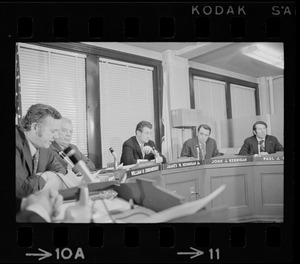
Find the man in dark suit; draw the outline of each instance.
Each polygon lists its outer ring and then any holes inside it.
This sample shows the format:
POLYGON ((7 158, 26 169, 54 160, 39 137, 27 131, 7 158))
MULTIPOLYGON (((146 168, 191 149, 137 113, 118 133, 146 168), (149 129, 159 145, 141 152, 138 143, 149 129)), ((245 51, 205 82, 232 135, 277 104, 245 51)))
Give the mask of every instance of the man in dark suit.
MULTIPOLYGON (((55 139, 56 142, 62 150, 69 146, 76 151, 77 154, 79 159, 85 162, 90 171, 94 171, 96 170, 95 165, 91 160, 82 153, 81 153, 76 145, 70 143, 72 138, 73 130, 72 122, 69 118, 63 117, 62 117, 60 130, 58 131, 58 135, 59 137, 55 139)), ((64 167, 66 169, 68 169, 70 165, 62 158, 60 156, 58 152, 59 150, 52 144, 50 148, 55 156, 61 163, 64 167)), ((79 172, 74 166, 71 170, 75 173, 79 173, 79 172)))
POLYGON ((191 138, 184 142, 183 147, 181 153, 181 157, 193 157, 200 160, 209 159, 211 158, 222 154, 218 152, 216 141, 212 138, 209 137, 211 133, 211 127, 205 124, 201 124, 198 128, 198 136, 191 138))
MULTIPOLYGON (((54 156, 52 152, 49 148, 56 137, 58 137, 58 130, 60 127, 60 122, 61 116, 59 112, 51 106, 41 104, 31 105, 19 126, 16 127, 16 196, 21 198, 27 196, 32 193, 43 188, 47 182, 51 183, 55 182, 57 175, 52 172, 65 174, 66 170, 58 161, 54 156)), ((58 185, 60 181, 56 179, 58 185)))
POLYGON ((59 206, 63 203, 63 198, 56 190, 50 189, 44 190, 38 191, 32 194, 25 198, 16 198, 16 207, 17 211, 16 216, 16 222, 51 222, 51 217, 57 215, 59 206))
POLYGON ((160 153, 159 153, 155 144, 150 138, 152 131, 152 124, 147 121, 142 121, 137 124, 136 131, 136 135, 131 137, 123 143, 122 154, 120 162, 124 164, 122 165, 127 165, 136 164, 138 159, 154 160, 158 163, 166 163, 166 158, 160 153))
POLYGON ((271 135, 267 135, 267 125, 265 122, 261 121, 257 121, 253 126, 253 133, 254 135, 245 139, 244 143, 239 152, 239 155, 252 155, 257 156, 266 155, 270 154, 275 153, 278 151, 283 151, 284 147, 281 145, 276 137, 271 135))

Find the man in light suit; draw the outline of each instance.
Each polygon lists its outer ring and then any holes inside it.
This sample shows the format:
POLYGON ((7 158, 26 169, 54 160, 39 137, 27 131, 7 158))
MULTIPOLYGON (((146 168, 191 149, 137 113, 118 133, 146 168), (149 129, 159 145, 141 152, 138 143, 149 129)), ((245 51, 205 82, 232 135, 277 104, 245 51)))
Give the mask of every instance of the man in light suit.
POLYGON ((275 153, 278 151, 283 151, 284 147, 281 145, 276 137, 271 135, 267 135, 267 125, 265 122, 261 121, 257 121, 253 126, 253 133, 254 135, 245 139, 244 143, 239 152, 239 155, 252 155, 257 156, 266 155, 270 154, 275 153))
MULTIPOLYGON (((82 153, 81 153, 76 145, 70 143, 72 138, 73 130, 72 122, 69 118, 63 117, 62 116, 61 122, 61 126, 58 132, 58 138, 55 139, 56 143, 63 149, 67 148, 69 146, 76 151, 77 154, 79 159, 85 162, 90 171, 94 171, 96 170, 95 165, 91 160, 82 153)), ((68 163, 62 158, 60 156, 57 149, 52 145, 50 147, 58 161, 63 165, 65 169, 68 169, 68 163)), ((71 170, 75 173, 79 173, 79 172, 74 166, 71 170)))
POLYGON ((150 138, 152 131, 152 124, 147 121, 142 121, 137 124, 136 131, 136 135, 131 137, 123 143, 121 160, 120 161, 123 165, 127 165, 136 164, 138 159, 154 160, 158 163, 166 163, 166 158, 160 153, 159 153, 155 144, 150 138))
POLYGON ((55 157, 49 147, 57 136, 58 138, 58 131, 60 127, 61 115, 58 111, 49 105, 39 104, 35 104, 30 107, 21 122, 20 127, 16 126, 16 196, 21 198, 27 196, 32 193, 43 188, 47 182, 47 188, 55 187, 58 190, 60 186, 60 182, 56 173, 66 174, 66 170, 55 157), (39 158, 34 163, 34 157, 38 154, 39 158))
POLYGON ((181 153, 181 157, 193 157, 200 160, 209 159, 216 156, 222 155, 222 154, 218 152, 216 141, 213 138, 209 137, 211 133, 211 127, 205 124, 201 124, 198 128, 198 136, 191 138, 184 142, 183 147, 181 153))

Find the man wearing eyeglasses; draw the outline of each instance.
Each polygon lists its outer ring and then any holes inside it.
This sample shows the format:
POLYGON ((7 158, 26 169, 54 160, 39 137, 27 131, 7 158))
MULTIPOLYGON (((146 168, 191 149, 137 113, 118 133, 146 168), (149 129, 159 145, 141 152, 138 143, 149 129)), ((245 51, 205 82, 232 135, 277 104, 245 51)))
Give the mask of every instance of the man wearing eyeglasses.
POLYGON ((137 124, 136 131, 136 135, 131 137, 123 143, 121 160, 120 161, 123 165, 127 165, 136 164, 138 160, 155 160, 156 163, 166 163, 166 158, 160 153, 159 153, 155 144, 151 139, 152 131, 152 124, 147 121, 142 121, 137 124))
MULTIPOLYGON (((58 132, 58 138, 55 139, 56 143, 60 146, 61 149, 65 149, 66 147, 71 146, 76 152, 79 157, 79 159, 84 161, 89 169, 92 171, 95 171, 95 164, 87 157, 82 153, 81 153, 76 145, 70 143, 72 139, 73 129, 72 122, 69 118, 63 117, 62 116, 61 122, 61 126, 58 132)), ((62 159, 58 153, 58 149, 54 147, 52 143, 51 148, 58 161, 60 161, 63 166, 67 169, 71 169, 69 164, 63 159, 62 159)), ((74 166, 71 170, 75 173, 79 173, 79 172, 74 166)))

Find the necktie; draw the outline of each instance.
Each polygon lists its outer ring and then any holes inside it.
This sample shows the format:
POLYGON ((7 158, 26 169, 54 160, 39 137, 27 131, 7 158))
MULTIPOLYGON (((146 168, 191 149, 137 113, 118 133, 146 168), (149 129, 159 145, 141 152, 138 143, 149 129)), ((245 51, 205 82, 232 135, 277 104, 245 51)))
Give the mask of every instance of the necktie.
POLYGON ((201 143, 200 142, 200 147, 202 155, 202 158, 205 159, 206 155, 206 148, 205 144, 201 143))
POLYGON ((142 145, 140 145, 142 156, 144 159, 144 155, 143 148, 145 146, 142 145))
POLYGON ((196 146, 197 152, 197 159, 200 160, 200 150, 198 145, 196 146))
POLYGON ((34 156, 33 157, 33 174, 36 174, 37 172, 38 163, 39 159, 39 150, 38 148, 34 156))
POLYGON ((258 142, 260 147, 260 152, 265 152, 265 149, 264 140, 262 140, 258 142))

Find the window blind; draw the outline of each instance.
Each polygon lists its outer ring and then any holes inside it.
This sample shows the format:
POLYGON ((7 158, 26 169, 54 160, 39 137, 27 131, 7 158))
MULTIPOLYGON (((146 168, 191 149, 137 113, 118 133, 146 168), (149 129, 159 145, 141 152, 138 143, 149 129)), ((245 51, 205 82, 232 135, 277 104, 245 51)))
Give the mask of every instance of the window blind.
POLYGON ((100 58, 99 62, 100 80, 100 104, 102 159, 102 167, 106 167, 107 163, 113 162, 113 158, 109 150, 110 146, 113 148, 120 161, 123 143, 130 137, 135 135, 135 129, 137 124, 143 120, 151 122, 153 126, 153 131, 152 140, 155 140, 154 113, 154 99, 153 76, 153 67, 141 65, 103 58, 100 58))
POLYGON ((195 76, 194 79, 195 106, 196 109, 202 110, 202 116, 208 117, 213 120, 218 119, 222 120, 227 119, 226 107, 225 88, 225 83, 209 79, 202 78, 195 76))
POLYGON ((256 115, 255 102, 255 89, 238 85, 231 84, 230 87, 231 96, 232 112, 232 117, 234 118, 238 118, 254 116, 256 115))
POLYGON ((71 119, 73 124, 73 130, 72 143, 78 146, 78 147, 83 154, 87 155, 87 137, 86 114, 86 91, 85 68, 85 55, 62 51, 54 49, 46 48, 31 44, 19 43, 20 78, 21 86, 22 116, 24 116, 29 108, 32 104, 41 103, 50 105, 57 109, 62 115, 71 119))

